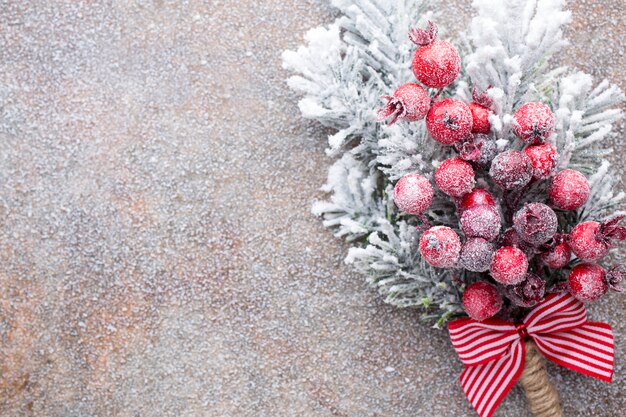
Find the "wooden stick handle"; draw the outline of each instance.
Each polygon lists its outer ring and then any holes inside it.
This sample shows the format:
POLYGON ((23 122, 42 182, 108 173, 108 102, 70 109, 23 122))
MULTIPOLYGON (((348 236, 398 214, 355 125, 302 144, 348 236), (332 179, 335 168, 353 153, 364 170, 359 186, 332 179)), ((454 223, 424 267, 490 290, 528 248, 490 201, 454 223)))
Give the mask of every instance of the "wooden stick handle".
POLYGON ((549 380, 548 374, 545 367, 545 359, 532 341, 527 341, 525 346, 526 348, 526 358, 525 367, 519 380, 520 383, 525 392, 532 413, 534 417, 564 417, 561 408, 559 395, 556 389, 549 380))

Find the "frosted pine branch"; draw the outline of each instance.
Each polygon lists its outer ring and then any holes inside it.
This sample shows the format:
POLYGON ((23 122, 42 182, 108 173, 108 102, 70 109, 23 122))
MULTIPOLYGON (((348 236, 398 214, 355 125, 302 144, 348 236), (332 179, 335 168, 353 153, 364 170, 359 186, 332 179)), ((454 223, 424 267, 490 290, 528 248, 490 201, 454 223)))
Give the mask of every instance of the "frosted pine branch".
POLYGON ((528 91, 533 88, 533 81, 547 69, 546 63, 550 56, 567 44, 562 35, 562 28, 570 19, 570 13, 563 10, 564 0, 530 0, 526 1, 512 0, 474 0, 473 5, 478 13, 472 20, 468 37, 473 50, 465 59, 466 69, 473 83, 481 90, 489 85, 493 87, 489 94, 493 98, 496 111, 500 116, 495 115, 492 123, 499 138, 506 138, 510 130, 512 113, 522 102, 528 91))
MULTIPOLYGON (((305 37, 306 45, 283 54, 284 67, 296 73, 287 83, 303 96, 299 104, 302 115, 336 130, 329 138, 328 154, 340 158, 329 170, 328 184, 322 189, 330 194, 330 201, 314 203, 313 211, 335 235, 353 243, 346 261, 368 277, 368 282, 378 289, 388 303, 403 307, 431 307, 428 318, 437 319, 439 324, 462 311, 460 291, 452 271, 432 268, 423 260, 417 247, 419 221, 417 217, 398 212, 392 199, 393 183, 406 174, 418 172, 432 180, 436 165, 456 152, 450 147, 442 147, 430 137, 423 122, 402 122, 389 126, 376 123, 376 111, 382 104, 381 95, 391 95, 401 84, 414 81, 410 65, 415 47, 408 38, 409 27, 414 26, 424 28, 433 15, 424 10, 429 2, 421 0, 330 0, 342 15, 331 25, 311 30, 305 37)), ((523 102, 538 101, 550 105, 556 117, 555 133, 547 140, 555 144, 560 156, 558 169, 572 168, 583 172, 589 180, 592 195, 580 210, 561 213, 565 232, 577 222, 588 219, 601 220, 616 211, 625 194, 617 191, 619 179, 604 159, 611 151, 604 144, 623 113, 614 106, 625 98, 619 89, 605 81, 594 87, 591 76, 562 67, 550 69, 549 58, 566 44, 562 32, 571 15, 563 9, 564 0, 474 0, 473 5, 477 11, 467 35, 461 38, 465 71, 457 81, 443 90, 440 97, 456 97, 469 103, 473 85, 480 91, 491 85, 488 95, 494 103, 489 119, 492 139, 496 140, 498 152, 525 147, 512 131, 513 114, 523 102)), ((436 189, 433 202, 425 214, 435 224, 458 228, 458 217, 455 206, 448 197, 436 189)), ((540 181, 530 187, 521 201, 546 201, 549 181, 540 181)))
POLYGON ((316 120, 329 127, 339 130, 329 137, 329 154, 338 155, 348 144, 366 139, 358 150, 364 156, 377 146, 377 125, 374 112, 381 104, 380 97, 384 94, 390 94, 398 85, 411 79, 410 68, 412 46, 407 36, 410 26, 424 22, 431 16, 425 12, 425 1, 415 0, 388 1, 384 0, 335 0, 331 3, 344 14, 327 28, 319 27, 308 32, 305 37, 307 44, 296 51, 286 51, 283 55, 283 67, 299 74, 290 78, 288 82, 291 88, 304 94, 299 106, 304 117, 316 120))
POLYGON ((447 317, 462 313, 458 292, 455 285, 451 281, 451 276, 448 271, 434 268, 430 266, 420 257, 418 247, 418 236, 415 232, 415 228, 404 221, 398 221, 395 225, 385 220, 381 220, 378 231, 371 234, 368 239, 369 243, 366 247, 354 247, 350 249, 346 262, 353 265, 356 269, 366 275, 369 284, 377 288, 380 293, 385 296, 385 302, 401 307, 426 307, 437 306, 442 312, 441 314, 447 317))
POLYGON ((380 177, 377 171, 372 172, 364 163, 356 159, 347 152, 341 159, 335 162, 329 171, 328 180, 323 190, 332 194, 329 202, 316 202, 311 209, 314 214, 323 218, 324 226, 333 229, 335 236, 351 241, 369 235, 376 227, 378 220, 385 217, 385 207, 378 190, 377 183, 380 177))

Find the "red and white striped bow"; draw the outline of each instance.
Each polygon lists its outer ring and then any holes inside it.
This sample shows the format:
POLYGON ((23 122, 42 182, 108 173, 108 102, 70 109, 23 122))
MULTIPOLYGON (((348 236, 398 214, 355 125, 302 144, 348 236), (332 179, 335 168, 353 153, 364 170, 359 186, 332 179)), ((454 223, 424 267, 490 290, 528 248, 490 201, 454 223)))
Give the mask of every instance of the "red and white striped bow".
POLYGON ((452 322, 448 326, 453 345, 466 368, 460 376, 461 385, 468 399, 480 416, 490 417, 521 375, 525 362, 525 348, 524 339, 530 338, 545 357, 562 366, 605 381, 610 382, 613 374, 614 354, 613 334, 610 325, 604 323, 588 322, 584 305, 567 293, 559 295, 551 295, 529 312, 522 324, 517 326, 506 321, 493 319, 480 322, 467 318, 459 319, 452 322))

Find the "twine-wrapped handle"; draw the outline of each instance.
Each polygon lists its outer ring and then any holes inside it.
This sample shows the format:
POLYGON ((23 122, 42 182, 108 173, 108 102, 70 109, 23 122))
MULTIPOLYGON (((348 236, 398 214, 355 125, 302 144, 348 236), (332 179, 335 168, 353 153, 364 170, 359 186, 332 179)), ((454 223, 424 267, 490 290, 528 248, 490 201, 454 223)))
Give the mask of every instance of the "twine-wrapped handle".
POLYGON ((561 408, 559 395, 556 389, 549 379, 547 371, 545 367, 545 359, 531 340, 525 342, 526 356, 525 366, 519 381, 525 392, 532 413, 534 417, 564 417, 561 408))

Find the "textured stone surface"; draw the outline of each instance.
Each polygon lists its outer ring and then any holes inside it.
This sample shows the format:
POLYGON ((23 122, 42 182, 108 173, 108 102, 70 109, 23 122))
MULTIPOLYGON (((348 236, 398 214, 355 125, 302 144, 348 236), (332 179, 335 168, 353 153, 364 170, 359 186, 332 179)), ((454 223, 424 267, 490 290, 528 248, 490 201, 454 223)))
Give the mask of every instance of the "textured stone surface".
MULTIPOLYGON (((309 212, 331 161, 324 155, 324 130, 299 118, 295 98, 283 83, 287 75, 280 67, 280 52, 298 46, 306 29, 331 20, 334 12, 321 0, 262 1, 143 1, 123 2, 3 1, 0 5, 0 416, 473 416, 456 379, 461 368, 444 333, 418 323, 418 313, 388 308, 342 261, 346 249, 309 212)), ((621 2, 593 0, 575 4, 570 49, 559 59, 624 86, 624 19, 621 2)), ((592 318, 612 323, 617 337, 617 378, 611 386, 550 365, 549 369, 563 397, 567 416, 617 416, 626 408, 626 299, 614 294, 590 308, 592 318)), ((501 406, 497 416, 529 415, 521 393, 517 387, 501 406)), ((444 7, 460 11, 446 14, 453 31, 469 18, 469 6, 457 0, 444 7)))

